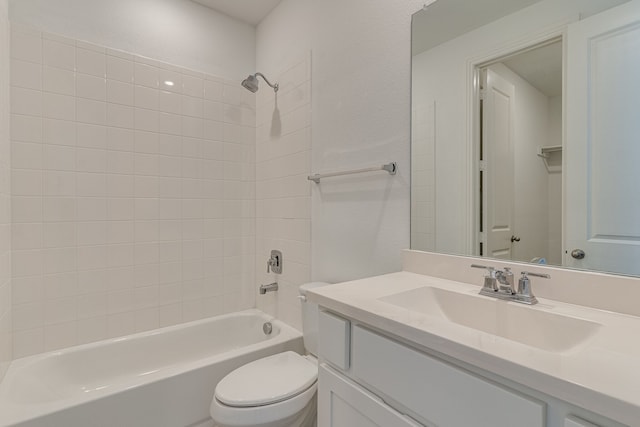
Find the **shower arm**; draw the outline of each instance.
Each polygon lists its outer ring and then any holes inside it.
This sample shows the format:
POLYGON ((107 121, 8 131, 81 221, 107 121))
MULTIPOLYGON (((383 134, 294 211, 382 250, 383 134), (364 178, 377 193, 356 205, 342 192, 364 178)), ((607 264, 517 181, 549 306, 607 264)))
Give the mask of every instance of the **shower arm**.
POLYGON ((267 84, 274 89, 274 92, 277 92, 279 88, 279 84, 277 82, 275 85, 270 83, 269 81, 262 73, 258 72, 253 75, 262 77, 267 84))

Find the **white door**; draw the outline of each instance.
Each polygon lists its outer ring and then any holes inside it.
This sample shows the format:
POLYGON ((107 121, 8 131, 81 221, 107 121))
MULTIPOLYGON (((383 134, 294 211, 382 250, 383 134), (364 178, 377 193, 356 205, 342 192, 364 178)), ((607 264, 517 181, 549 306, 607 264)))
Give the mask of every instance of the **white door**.
POLYGON ((336 373, 331 369, 322 364, 319 369, 318 392, 318 427, 422 427, 420 424, 394 410, 379 399, 348 379, 336 373))
POLYGON ((569 26, 568 39, 566 122, 566 185, 564 264, 568 266, 640 275, 640 7, 640 1, 635 0, 569 26), (578 250, 585 254, 580 260, 578 250))
POLYGON ((577 418, 572 416, 568 416, 570 417, 565 418, 564 427, 599 427, 596 425, 588 422, 577 418))
POLYGON ((487 69, 484 87, 482 128, 483 154, 484 164, 482 197, 483 203, 483 225, 485 248, 482 252, 484 256, 503 259, 513 259, 512 251, 514 231, 514 86, 509 82, 490 69, 487 69))

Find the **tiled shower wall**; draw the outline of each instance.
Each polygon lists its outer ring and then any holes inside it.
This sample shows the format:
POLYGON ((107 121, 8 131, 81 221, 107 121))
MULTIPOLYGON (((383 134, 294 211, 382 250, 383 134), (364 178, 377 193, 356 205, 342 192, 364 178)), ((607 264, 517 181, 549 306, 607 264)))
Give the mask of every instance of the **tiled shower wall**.
POLYGON ((259 283, 269 283, 277 279, 280 287, 278 292, 257 296, 257 307, 301 330, 301 310, 297 292, 300 285, 310 281, 311 204, 310 191, 312 183, 306 179, 310 172, 311 140, 311 64, 310 55, 273 78, 281 84, 277 95, 264 84, 257 94, 256 169, 256 278, 259 283), (267 274, 265 265, 272 249, 282 250, 284 262, 282 275, 267 274))
POLYGON ((12 327, 11 286, 11 270, 10 189, 10 166, 9 119, 9 39, 8 16, 8 0, 0 0, 0 379, 1 381, 12 358, 12 346, 11 331, 12 327))
POLYGON ((251 307, 255 305, 255 97, 238 84, 126 53, 12 25, 11 46, 11 112, 13 288, 13 336, 14 358, 251 307))

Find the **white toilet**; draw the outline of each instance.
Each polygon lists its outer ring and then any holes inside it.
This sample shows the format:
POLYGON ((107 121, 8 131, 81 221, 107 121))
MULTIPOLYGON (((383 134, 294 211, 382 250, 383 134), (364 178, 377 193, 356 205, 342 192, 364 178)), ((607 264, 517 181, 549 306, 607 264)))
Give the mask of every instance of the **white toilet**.
POLYGON ((291 351, 280 353, 251 362, 233 371, 222 379, 216 387, 210 410, 210 414, 216 426, 221 427, 315 427, 317 414, 316 394, 318 366, 315 356, 317 352, 318 306, 305 300, 307 289, 328 285, 322 282, 315 282, 302 285, 299 290, 302 297, 303 336, 305 348, 311 355, 303 356, 291 351))

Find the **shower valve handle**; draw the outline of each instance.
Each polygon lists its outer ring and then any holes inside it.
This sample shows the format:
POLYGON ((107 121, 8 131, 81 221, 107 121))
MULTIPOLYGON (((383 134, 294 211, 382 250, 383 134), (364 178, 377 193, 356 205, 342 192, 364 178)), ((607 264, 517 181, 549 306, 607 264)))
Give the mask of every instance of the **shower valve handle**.
POLYGON ((267 261, 267 273, 272 272, 278 274, 282 274, 282 266, 283 262, 282 253, 276 250, 272 250, 270 257, 267 261))

